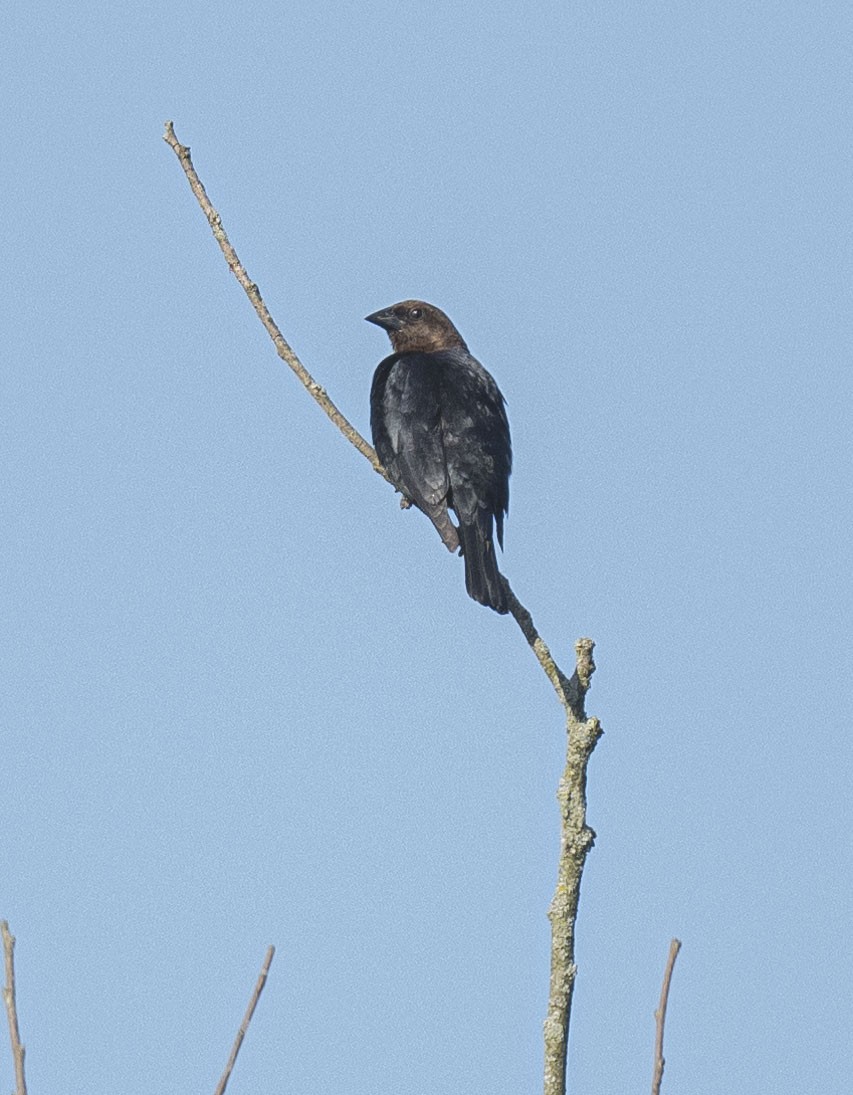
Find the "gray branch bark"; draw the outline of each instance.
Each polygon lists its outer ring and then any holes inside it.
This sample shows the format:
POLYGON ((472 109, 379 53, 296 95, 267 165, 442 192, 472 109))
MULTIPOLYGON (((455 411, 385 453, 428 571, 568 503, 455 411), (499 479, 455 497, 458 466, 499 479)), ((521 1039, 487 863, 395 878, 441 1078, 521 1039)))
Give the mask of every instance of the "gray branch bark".
POLYGON ((676 959, 681 947, 681 942, 677 939, 672 939, 663 979, 659 1006, 655 1013, 656 1027, 655 1052, 655 1059, 652 1084, 652 1095, 660 1095, 665 1065, 664 1050, 664 1033, 666 1014, 671 983, 676 959))
POLYGON ((0 924, 0 935, 2 935, 6 979, 3 994, 4 1003, 7 1015, 16 1082, 16 1095, 27 1095, 27 1091, 24 1068, 25 1048, 20 1039, 17 1011, 14 960, 15 939, 9 929, 8 922, 4 920, 0 924))
POLYGON ((236 1036, 224 1071, 215 1090, 214 1095, 224 1095, 241 1047, 267 979, 269 971, 275 952, 274 946, 270 945, 267 950, 254 990, 242 1022, 236 1036))

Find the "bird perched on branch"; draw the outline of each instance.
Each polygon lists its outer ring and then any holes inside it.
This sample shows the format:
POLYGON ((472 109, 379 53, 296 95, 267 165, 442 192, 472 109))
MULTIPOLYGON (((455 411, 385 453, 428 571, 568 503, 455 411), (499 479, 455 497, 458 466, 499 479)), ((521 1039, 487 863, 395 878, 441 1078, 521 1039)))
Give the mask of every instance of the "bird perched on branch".
POLYGON ((503 520, 508 508, 511 443, 503 396, 492 377, 474 357, 450 319, 439 309, 422 301, 406 300, 365 317, 388 333, 394 352, 378 365, 371 387, 371 424, 374 446, 394 486, 429 517, 450 552, 462 548, 467 592, 474 600, 504 615, 508 611, 505 585, 497 566, 493 532, 503 547, 503 520), (453 509, 459 522, 458 529, 452 522, 447 509, 453 509))

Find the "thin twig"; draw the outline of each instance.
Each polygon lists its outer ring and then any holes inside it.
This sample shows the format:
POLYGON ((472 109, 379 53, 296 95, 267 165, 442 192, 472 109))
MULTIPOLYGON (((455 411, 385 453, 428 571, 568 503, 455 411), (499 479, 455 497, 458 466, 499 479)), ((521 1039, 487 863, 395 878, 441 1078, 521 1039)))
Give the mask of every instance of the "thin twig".
MULTIPOLYGON (((562 815, 562 839, 557 888, 548 913, 552 927, 551 985, 547 1018, 545 1024, 545 1095, 564 1095, 566 1055, 572 994, 576 971, 574 960, 574 929, 583 867, 595 833, 586 825, 586 771, 588 760, 602 732, 597 719, 587 719, 584 709, 585 698, 595 666, 592 659, 593 641, 581 638, 576 645, 576 666, 571 678, 562 671, 536 629, 529 611, 520 603, 505 578, 509 610, 552 685, 565 712, 567 729, 567 762, 557 795, 562 815)), ((278 353, 333 422, 379 474, 391 482, 372 447, 345 418, 305 368, 280 331, 233 248, 193 166, 189 149, 178 142, 172 122, 166 122, 165 140, 174 151, 228 263, 274 343, 278 353)))
MULTIPOLYGON (((192 190, 233 273, 246 293, 255 311, 271 338, 280 357, 293 371, 309 393, 343 434, 385 479, 390 480, 373 448, 337 408, 324 389, 311 375, 285 339, 262 299, 258 286, 251 281, 223 227, 219 213, 215 210, 193 165, 189 147, 182 145, 176 137, 173 121, 166 121, 164 139, 175 153, 192 190)), ((553 686, 562 705, 567 709, 578 703, 578 692, 573 679, 567 678, 554 660, 547 646, 538 634, 529 612, 518 600, 506 582, 510 611, 553 686)))
POLYGON ((222 1095, 225 1091, 235 1064, 237 1057, 246 1034, 258 1001, 265 985, 275 950, 274 946, 270 945, 267 950, 263 964, 248 1007, 234 1041, 228 1062, 213 1095, 222 1095))
POLYGON ((663 980, 659 1005, 655 1013, 656 1025, 655 1057, 652 1087, 652 1095, 660 1095, 661 1085, 664 1073, 665 1061, 663 1052, 664 1040, 664 1031, 668 999, 675 961, 681 947, 681 942, 677 939, 672 939, 663 980))
POLYGON ((373 448, 360 434, 337 408, 321 385, 316 382, 285 339, 266 306, 257 285, 253 283, 238 257, 222 225, 220 216, 211 203, 204 187, 192 164, 189 147, 181 145, 175 135, 172 121, 166 121, 164 139, 174 151, 185 173, 191 188, 204 214, 232 272, 246 293, 254 309, 273 342, 279 356, 292 370, 314 399, 343 434, 371 464, 377 472, 387 479, 387 475, 373 448))
POLYGON ((3 991, 3 997, 8 1019, 11 1046, 14 1063, 16 1083, 16 1095, 27 1095, 24 1067, 25 1049, 20 1039, 16 1002, 14 959, 15 938, 11 935, 7 921, 3 920, 0 924, 0 931, 2 935, 5 965, 6 982, 3 991))
POLYGON ((507 579, 502 575, 506 589, 508 608, 556 692, 559 701, 567 713, 580 702, 582 704, 582 697, 579 691, 576 677, 567 678, 554 660, 548 647, 537 631, 530 613, 514 594, 507 579))

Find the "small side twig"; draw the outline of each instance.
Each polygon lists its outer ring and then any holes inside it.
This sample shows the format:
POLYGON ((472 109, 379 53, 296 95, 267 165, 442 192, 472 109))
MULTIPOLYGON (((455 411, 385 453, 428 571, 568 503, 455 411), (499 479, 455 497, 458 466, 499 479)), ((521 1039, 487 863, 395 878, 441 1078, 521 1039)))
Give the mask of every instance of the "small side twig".
POLYGON ((11 935, 7 921, 3 920, 0 924, 0 932, 2 936, 5 964, 6 981, 3 991, 4 1002, 7 1014, 16 1081, 16 1095, 27 1095, 24 1067, 25 1048, 21 1042, 18 1023, 16 1000, 14 961, 15 938, 11 935))
POLYGON ((228 1062, 213 1095, 222 1095, 225 1091, 235 1064, 236 1060, 261 994, 265 985, 275 950, 274 946, 270 945, 267 950, 261 970, 246 1012, 235 1039, 228 1062))
POLYGON ((677 939, 672 939, 663 980, 659 1005, 655 1013, 656 1025, 655 1058, 652 1087, 652 1095, 660 1095, 665 1063, 663 1052, 664 1036, 664 1031, 668 999, 675 961, 681 947, 681 942, 677 939))

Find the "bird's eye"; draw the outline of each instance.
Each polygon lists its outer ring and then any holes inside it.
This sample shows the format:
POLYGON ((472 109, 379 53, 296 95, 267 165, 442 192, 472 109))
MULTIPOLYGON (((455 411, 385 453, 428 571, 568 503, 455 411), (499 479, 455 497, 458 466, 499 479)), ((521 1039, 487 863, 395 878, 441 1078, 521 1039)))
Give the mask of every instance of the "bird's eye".
POLYGON ((416 320, 420 318, 422 314, 422 310, 418 308, 412 308, 409 312, 409 319, 416 320))

